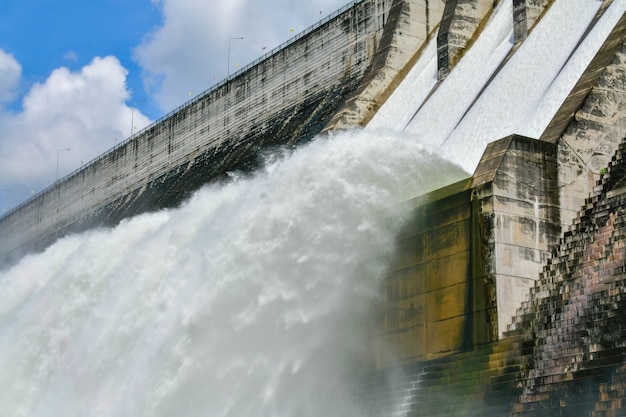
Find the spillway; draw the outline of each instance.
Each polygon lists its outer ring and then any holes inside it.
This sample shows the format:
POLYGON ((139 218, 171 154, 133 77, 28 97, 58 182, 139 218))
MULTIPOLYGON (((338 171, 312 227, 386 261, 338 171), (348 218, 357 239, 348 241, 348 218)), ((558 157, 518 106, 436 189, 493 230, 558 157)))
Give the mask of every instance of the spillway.
POLYGON ((0 314, 0 410, 12 416, 198 416, 320 416, 367 415, 351 396, 350 372, 358 367, 367 330, 365 324, 394 248, 395 234, 402 225, 403 213, 382 217, 379 212, 408 193, 421 193, 467 175, 460 168, 440 157, 436 151, 397 135, 380 136, 357 130, 318 140, 290 154, 278 157, 254 176, 204 188, 179 209, 135 217, 110 230, 96 230, 60 240, 41 254, 26 257, 17 266, 0 274, 0 293, 4 294, 0 314), (446 172, 434 181, 429 172, 446 172))

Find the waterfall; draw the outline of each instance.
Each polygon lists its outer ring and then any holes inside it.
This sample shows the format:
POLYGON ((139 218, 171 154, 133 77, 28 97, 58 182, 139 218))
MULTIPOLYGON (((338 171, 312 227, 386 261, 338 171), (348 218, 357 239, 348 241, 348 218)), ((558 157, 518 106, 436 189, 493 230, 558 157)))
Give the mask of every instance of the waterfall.
POLYGON ((164 416, 367 416, 354 399, 351 372, 367 360, 370 315, 378 299, 378 287, 394 257, 394 241, 406 215, 396 203, 464 178, 468 174, 410 136, 372 130, 355 130, 320 138, 294 151, 268 157, 266 165, 252 176, 232 176, 228 182, 206 186, 179 208, 142 215, 123 222, 113 229, 95 230, 61 239, 42 253, 27 256, 16 265, 0 273, 0 370, 0 409, 9 416, 164 416))

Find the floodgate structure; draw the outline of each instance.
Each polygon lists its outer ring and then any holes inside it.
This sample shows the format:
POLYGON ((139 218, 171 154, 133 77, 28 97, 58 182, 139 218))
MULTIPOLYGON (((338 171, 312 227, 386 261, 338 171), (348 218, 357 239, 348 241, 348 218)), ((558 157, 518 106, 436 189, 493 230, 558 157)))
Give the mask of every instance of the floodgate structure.
POLYGON ((384 110, 393 115, 390 128, 410 133, 429 132, 434 145, 454 154, 468 154, 471 177, 421 196, 407 196, 404 204, 415 214, 398 237, 399 252, 384 283, 383 298, 371 328, 370 350, 364 355, 362 395, 374 411, 398 403, 397 416, 613 416, 626 414, 626 46, 626 1, 616 0, 360 0, 350 4, 141 131, 0 218, 0 259, 7 264, 26 252, 41 251, 60 236, 92 227, 112 226, 128 216, 178 205, 203 184, 221 179, 231 171, 253 171, 272 147, 292 147, 332 130, 375 126, 384 110), (399 386, 386 378, 388 368, 401 368, 411 383, 399 386), (409 104, 397 104, 401 94, 413 94, 409 104))

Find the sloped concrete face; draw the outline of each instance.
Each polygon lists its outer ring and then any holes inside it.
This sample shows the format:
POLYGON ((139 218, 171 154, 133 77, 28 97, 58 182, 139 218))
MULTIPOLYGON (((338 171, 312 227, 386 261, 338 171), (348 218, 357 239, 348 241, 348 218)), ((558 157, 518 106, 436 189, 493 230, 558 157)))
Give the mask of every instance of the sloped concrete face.
MULTIPOLYGON (((626 34, 626 13, 620 20, 589 65, 582 76, 540 138, 540 140, 558 144, 559 154, 559 181, 561 213, 561 221, 565 230, 569 227, 588 195, 594 191, 595 182, 599 179, 601 171, 605 169, 626 133, 626 45, 624 41, 626 34)), ((605 2, 602 7, 606 8, 611 2, 605 2)))
POLYGON ((576 111, 574 119, 559 140, 559 179, 561 194, 562 220, 564 227, 570 226, 584 200, 593 190, 595 182, 599 179, 601 173, 607 166, 619 143, 626 133, 626 45, 622 44, 605 70, 589 92, 582 106, 576 111))
POLYGON ((366 0, 358 2, 255 65, 227 80, 164 118, 43 192, 0 219, 0 261, 18 257, 26 252, 43 248, 65 234, 93 227, 114 225, 122 219, 143 212, 177 205, 199 187, 234 170, 251 170, 260 163, 265 149, 275 146, 290 146, 303 142, 324 131, 363 124, 393 91, 414 54, 437 28, 443 12, 444 0, 366 0))

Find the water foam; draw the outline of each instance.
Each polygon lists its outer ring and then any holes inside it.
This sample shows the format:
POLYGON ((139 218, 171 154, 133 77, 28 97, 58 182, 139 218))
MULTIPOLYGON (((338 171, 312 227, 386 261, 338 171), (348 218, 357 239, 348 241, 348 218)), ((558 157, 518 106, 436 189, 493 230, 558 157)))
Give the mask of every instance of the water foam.
POLYGON ((368 357, 367 312, 375 305, 378 286, 387 271, 403 215, 384 216, 380 213, 398 202, 467 176, 462 170, 439 157, 436 152, 404 136, 365 130, 348 132, 315 141, 289 155, 276 158, 254 176, 204 188, 179 209, 138 216, 111 230, 99 230, 64 238, 43 253, 28 257, 0 275, 0 370, 0 410, 11 416, 297 416, 332 416, 367 415, 351 397, 350 370, 368 357))

